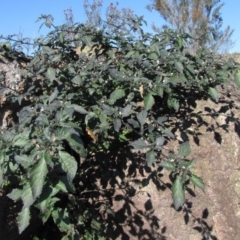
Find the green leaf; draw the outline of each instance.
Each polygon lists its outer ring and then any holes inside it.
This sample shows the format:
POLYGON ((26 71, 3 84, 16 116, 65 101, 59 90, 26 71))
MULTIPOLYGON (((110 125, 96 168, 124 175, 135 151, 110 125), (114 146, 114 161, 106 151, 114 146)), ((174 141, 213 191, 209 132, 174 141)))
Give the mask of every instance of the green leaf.
POLYGON ((110 96, 110 100, 113 100, 114 102, 119 99, 120 99, 125 96, 125 91, 122 89, 117 89, 113 91, 110 96))
POLYGON ((55 185, 55 189, 56 188, 61 191, 65 193, 69 192, 68 191, 68 190, 64 182, 60 180, 59 180, 57 184, 55 185))
POLYGON ((55 135, 58 141, 59 140, 64 140, 66 139, 72 134, 73 130, 72 128, 66 127, 61 127, 63 128, 58 128, 55 133, 55 135))
POLYGON ((77 163, 74 157, 73 157, 68 153, 64 151, 59 151, 59 161, 63 170, 67 173, 68 180, 71 182, 75 176, 77 171, 77 163))
POLYGON ((168 106, 168 107, 176 109, 174 110, 177 111, 179 110, 179 105, 180 107, 179 102, 177 99, 173 98, 168 98, 167 102, 168 106))
POLYGON ((163 145, 165 141, 165 138, 161 136, 162 137, 157 137, 155 141, 155 145, 156 143, 155 148, 161 150, 163 145))
POLYGON ((64 42, 64 33, 62 32, 61 31, 58 35, 59 42, 62 43, 64 42))
POLYGON ((154 60, 158 60, 159 56, 155 53, 150 53, 148 56, 149 59, 154 60))
POLYGON ((140 139, 139 139, 135 141, 130 143, 129 145, 134 147, 134 149, 140 149, 147 148, 151 146, 150 144, 145 142, 144 140, 140 139))
POLYGON ((30 210, 29 208, 24 208, 18 215, 18 220, 17 218, 19 233, 20 234, 28 227, 30 219, 30 210))
POLYGON ((168 120, 168 117, 164 116, 160 117, 158 117, 157 122, 161 125, 163 125, 164 122, 168 120))
POLYGON ((129 124, 130 124, 135 128, 139 128, 140 127, 139 123, 135 120, 131 118, 127 120, 129 124))
POLYGON ((209 87, 209 91, 208 92, 210 96, 211 96, 214 101, 218 102, 219 99, 217 90, 215 88, 209 87))
POLYGON ((164 168, 169 171, 171 171, 175 170, 175 164, 172 162, 166 161, 161 162, 160 164, 157 165, 164 168))
POLYGON ((162 99, 164 92, 162 87, 159 87, 157 91, 158 97, 159 95, 162 99))
POLYGON ((100 231, 101 229, 101 224, 102 226, 101 222, 98 221, 94 219, 91 221, 91 228, 95 230, 96 231, 100 231))
POLYGON ((88 112, 88 113, 85 118, 85 124, 88 126, 89 119, 90 121, 92 118, 96 118, 96 116, 97 118, 96 113, 92 112, 88 112))
POLYGON ((131 111, 132 106, 130 104, 126 106, 122 109, 122 116, 125 117, 129 116, 132 112, 132 109, 131 111))
POLYGON ((71 148, 78 153, 81 157, 85 158, 87 154, 86 150, 85 150, 83 142, 81 138, 75 134, 73 134, 66 139, 68 142, 71 148))
POLYGON ((138 120, 142 127, 144 125, 148 114, 146 110, 142 110, 141 112, 137 114, 137 118, 138 120))
POLYGON ((68 213, 67 209, 55 209, 57 210, 53 210, 51 214, 55 223, 58 227, 60 231, 65 232, 66 232, 70 231, 72 227, 70 223, 69 213, 68 213))
POLYGON ((56 62, 56 63, 60 62, 62 57, 61 54, 57 54, 59 55, 54 55, 51 60, 52 62, 56 62))
POLYGON ((54 99, 58 96, 59 92, 57 88, 57 86, 54 90, 54 92, 50 95, 49 99, 49 103, 50 103, 54 100, 56 100, 54 99))
POLYGON ((191 149, 190 146, 189 141, 187 141, 183 143, 180 145, 179 154, 178 152, 179 156, 186 157, 191 153, 191 149))
POLYGON ((181 62, 176 62, 174 63, 175 65, 176 70, 180 73, 183 73, 183 66, 181 62))
POLYGON ((81 106, 74 104, 71 105, 67 107, 73 107, 75 111, 80 113, 81 114, 86 114, 89 112, 81 106))
POLYGON ((165 128, 161 128, 162 133, 173 139, 175 139, 175 138, 174 134, 169 130, 171 129, 165 128))
POLYGON ((22 191, 23 190, 19 189, 15 188, 17 189, 13 189, 7 196, 14 201, 16 201, 20 199, 21 199, 22 191))
POLYGON ((52 83, 54 79, 55 81, 56 77, 55 74, 56 76, 55 69, 51 67, 50 66, 47 70, 46 75, 47 79, 49 79, 52 83))
POLYGON ((52 209, 46 209, 46 211, 42 214, 41 215, 41 219, 43 223, 44 225, 45 223, 49 218, 51 215, 52 209))
POLYGON ((24 186, 23 190, 22 191, 21 199, 22 199, 24 206, 23 204, 23 208, 27 208, 32 205, 35 200, 33 197, 33 195, 31 187, 29 182, 27 182, 24 186))
POLYGON ((0 189, 2 188, 3 180, 4 182, 3 177, 3 172, 1 164, 0 166, 0 189))
POLYGON ((146 111, 150 110, 154 104, 155 102, 155 101, 151 93, 148 93, 144 98, 144 106, 146 111))
POLYGON ((29 142, 29 139, 30 131, 25 131, 15 136, 13 140, 13 144, 14 146, 23 147, 29 142))
POLYGON ((83 81, 81 77, 79 76, 81 75, 77 75, 70 81, 74 84, 80 86, 83 84, 83 81))
POLYGON ((186 164, 186 168, 189 169, 190 169, 194 166, 195 162, 193 158, 192 160, 191 160, 186 164))
POLYGON ((47 165, 47 164, 43 155, 40 158, 30 171, 30 183, 32 190, 34 200, 35 199, 42 193, 43 186, 45 181, 45 178, 48 172, 47 165))
POLYGON ((127 101, 129 102, 132 101, 135 95, 133 92, 131 93, 129 93, 127 97, 127 101))
POLYGON ((132 56, 135 52, 136 51, 129 51, 125 56, 125 58, 128 58, 132 56))
POLYGON ((119 119, 114 119, 114 123, 113 121, 114 125, 114 129, 116 132, 120 132, 119 131, 122 125, 122 121, 119 119))
POLYGON ((146 158, 148 167, 151 167, 154 162, 155 162, 157 154, 155 151, 151 150, 149 150, 146 154, 146 158))
MULTIPOLYGON (((37 204, 34 204, 34 206, 35 206, 42 212, 40 213, 45 213, 45 212, 50 206, 50 201, 52 196, 54 196, 53 190, 52 187, 48 186, 45 185, 43 189, 42 193, 39 198, 37 204)), ((55 193, 59 191, 60 190, 56 191, 55 192, 55 193)))
POLYGON ((103 104, 102 106, 103 112, 101 113, 108 115, 112 115, 114 112, 114 108, 109 106, 110 105, 103 104))
POLYGON ((177 211, 184 203, 185 201, 185 194, 182 182, 179 176, 177 176, 173 184, 172 189, 172 197, 174 206, 177 211))
POLYGON ((234 78, 236 83, 239 88, 240 86, 240 73, 236 71, 234 75, 234 78))
POLYGON ((18 155, 15 155, 14 158, 14 160, 24 168, 26 169, 27 168, 33 164, 34 162, 29 156, 25 155, 20 155, 22 156, 18 155))
POLYGON ((190 178, 189 178, 192 183, 199 188, 204 192, 205 190, 205 186, 202 179, 199 177, 193 174, 191 174, 190 178))

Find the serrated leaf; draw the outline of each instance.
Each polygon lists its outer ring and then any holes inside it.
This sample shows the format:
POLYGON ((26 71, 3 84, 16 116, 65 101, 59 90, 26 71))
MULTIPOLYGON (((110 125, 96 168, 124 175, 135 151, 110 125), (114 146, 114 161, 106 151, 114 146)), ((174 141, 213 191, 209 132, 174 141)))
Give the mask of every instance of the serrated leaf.
POLYGON ((17 219, 18 224, 19 234, 20 234, 26 229, 29 224, 30 220, 30 209, 28 208, 24 208, 18 215, 18 221, 17 219))
POLYGON ((33 161, 29 156, 25 155, 15 155, 14 158, 14 160, 24 168, 26 169, 27 168, 33 164, 34 163, 33 161))
POLYGON ((144 98, 144 106, 146 111, 150 110, 154 104, 155 102, 155 101, 151 93, 148 93, 144 98))
POLYGON ((202 179, 199 177, 193 174, 191 174, 190 178, 189 178, 192 183, 199 188, 204 192, 205 190, 205 186, 202 179))
POLYGON ((19 189, 15 188, 17 189, 13 189, 7 196, 14 201, 16 201, 20 199, 21 199, 22 191, 23 190, 19 189))
POLYGON ((146 121, 147 115, 148 114, 146 110, 142 110, 141 112, 137 114, 137 118, 139 122, 142 126, 144 125, 146 121))
POLYGON ((183 73, 183 66, 181 62, 176 62, 174 63, 175 65, 176 70, 180 73, 183 73))
POLYGON ((59 151, 59 161, 63 170, 67 173, 68 180, 71 182, 75 176, 77 171, 77 163, 74 157, 72 156, 68 153, 64 151, 59 151))
POLYGON ((218 102, 219 99, 217 90, 215 88, 209 87, 209 91, 208 92, 210 96, 211 96, 214 101, 218 102))
POLYGON ((166 161, 161 162, 160 164, 157 165, 164 168, 169 171, 171 171, 175 170, 175 164, 172 162, 166 161))
POLYGON ((130 143, 129 145, 134 147, 134 149, 140 149, 147 148, 151 146, 150 144, 145 142, 144 140, 140 139, 139 139, 135 141, 130 143))
POLYGON ((58 96, 59 92, 57 88, 57 86, 54 90, 54 92, 50 95, 49 99, 49 103, 50 103, 54 100, 56 100, 54 99, 58 96))
POLYGON ((73 107, 75 111, 80 113, 81 114, 86 114, 89 112, 81 106, 74 104, 71 105, 67 107, 73 107))
POLYGON ((154 162, 155 162, 157 154, 155 151, 151 150, 147 152, 146 155, 146 159, 148 167, 151 167, 154 162))
POLYGON ((47 69, 46 75, 47 79, 49 79, 52 83, 53 79, 54 81, 56 77, 56 73, 54 68, 50 67, 47 69))
POLYGON ((114 125, 114 129, 116 132, 120 132, 119 131, 122 125, 122 121, 119 119, 114 119, 114 123, 113 121, 114 125))
POLYGON ((129 116, 130 115, 132 111, 131 110, 132 106, 130 104, 126 106, 122 109, 122 116, 125 117, 129 116))
POLYGON ((240 73, 239 72, 235 72, 234 77, 236 83, 239 88, 240 86, 240 73))
POLYGON ((189 141, 187 141, 185 142, 180 145, 179 151, 178 155, 179 153, 179 156, 186 157, 191 153, 191 150, 189 141))
POLYGON ((110 100, 116 101, 117 100, 125 96, 125 91, 122 89, 117 89, 113 91, 110 96, 110 100))
POLYGON ((173 184, 172 189, 172 197, 174 206, 177 211, 184 203, 185 201, 185 194, 182 182, 179 176, 177 176, 173 184))
POLYGON ((42 193, 42 191, 44 184, 45 178, 48 172, 47 165, 44 156, 41 156, 40 158, 30 171, 30 183, 32 190, 34 200, 35 199, 42 193))

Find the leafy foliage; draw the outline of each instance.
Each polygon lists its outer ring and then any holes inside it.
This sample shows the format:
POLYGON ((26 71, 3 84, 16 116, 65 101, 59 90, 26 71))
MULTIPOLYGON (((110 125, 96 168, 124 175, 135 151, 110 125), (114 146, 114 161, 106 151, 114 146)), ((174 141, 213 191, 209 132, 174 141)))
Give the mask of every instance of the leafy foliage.
MULTIPOLYGON (((104 225, 91 215, 86 207, 81 207, 78 186, 80 180, 87 176, 81 170, 81 162, 88 161, 92 164, 98 164, 105 171, 108 165, 91 159, 95 153, 111 151, 115 146, 132 147, 146 152, 146 164, 151 167, 160 161, 159 166, 171 171, 173 178, 172 195, 175 208, 179 209, 185 201, 185 187, 189 180, 197 187, 204 190, 203 180, 190 172, 195 161, 185 159, 191 153, 189 141, 181 144, 177 155, 171 154, 167 158, 163 153, 164 147, 171 140, 177 141, 171 127, 170 115, 177 115, 186 104, 186 100, 191 93, 197 94, 202 98, 212 97, 217 103, 218 98, 216 86, 226 82, 234 75, 239 85, 239 76, 236 65, 215 60, 209 51, 203 50, 192 56, 183 46, 176 45, 176 41, 188 41, 188 35, 184 34, 180 36, 171 30, 153 36, 142 31, 142 18, 131 19, 135 24, 129 35, 114 34, 110 35, 101 30, 97 31, 80 24, 71 27, 79 38, 74 40, 79 42, 82 51, 77 52, 66 34, 66 25, 55 27, 43 40, 36 43, 37 49, 27 64, 22 74, 23 80, 31 79, 32 86, 20 93, 12 92, 8 97, 8 101, 19 109, 11 126, 2 131, 0 141, 0 186, 10 188, 9 198, 23 203, 23 207, 18 217, 19 234, 28 226, 31 215, 31 209, 38 209, 40 217, 45 224, 50 217, 63 234, 63 239, 72 239, 83 237, 86 224, 90 224, 95 233, 103 231, 104 225), (137 30, 140 35, 133 35, 137 30)), ((1 52, 6 56, 11 56, 12 51, 8 43, 2 43, 1 52)), ((52 26, 52 17, 42 15, 47 27, 52 26)))

